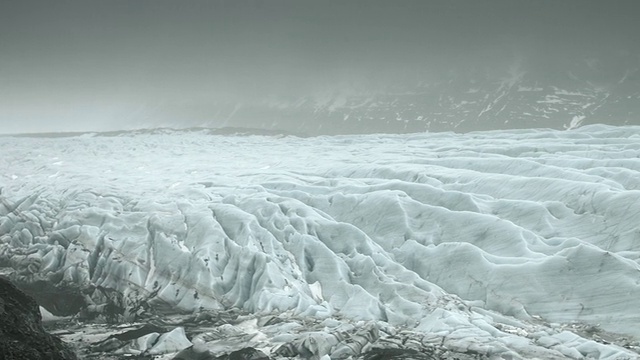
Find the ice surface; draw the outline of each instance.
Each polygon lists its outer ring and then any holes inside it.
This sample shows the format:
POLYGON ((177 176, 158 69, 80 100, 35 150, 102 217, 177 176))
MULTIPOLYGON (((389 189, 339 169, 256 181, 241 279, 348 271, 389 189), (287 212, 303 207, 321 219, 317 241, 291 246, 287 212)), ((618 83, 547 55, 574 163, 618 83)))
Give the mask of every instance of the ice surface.
MULTIPOLYGON (((197 132, 166 132, 108 137, 30 138, 0 137, 0 266, 15 268, 20 281, 44 280, 85 289, 87 304, 97 308, 117 295, 130 313, 140 304, 186 310, 239 308, 255 314, 287 313, 317 318, 372 322, 362 347, 382 324, 432 335, 450 347, 481 354, 546 358, 590 356, 600 359, 631 355, 626 348, 592 341, 566 324, 584 324, 640 341, 640 156, 640 127, 589 126, 569 131, 533 130, 494 132, 312 137, 213 136, 197 132)), ((342 333, 329 330, 286 341, 294 347, 312 346, 316 356, 339 353, 342 333)))

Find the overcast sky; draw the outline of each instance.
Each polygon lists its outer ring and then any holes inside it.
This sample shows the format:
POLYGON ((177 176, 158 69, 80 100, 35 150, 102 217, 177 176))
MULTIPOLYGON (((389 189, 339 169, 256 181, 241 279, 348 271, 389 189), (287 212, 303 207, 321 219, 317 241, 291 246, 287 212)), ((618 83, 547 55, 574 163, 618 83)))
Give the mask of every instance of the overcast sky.
POLYGON ((346 86, 378 86, 441 72, 452 66, 470 66, 517 53, 534 62, 547 63, 577 56, 599 56, 622 51, 640 51, 640 1, 636 0, 442 0, 274 1, 104 0, 48 1, 0 0, 0 133, 44 131, 91 130, 153 126, 156 111, 188 108, 191 103, 257 102, 270 96, 295 96, 346 86))

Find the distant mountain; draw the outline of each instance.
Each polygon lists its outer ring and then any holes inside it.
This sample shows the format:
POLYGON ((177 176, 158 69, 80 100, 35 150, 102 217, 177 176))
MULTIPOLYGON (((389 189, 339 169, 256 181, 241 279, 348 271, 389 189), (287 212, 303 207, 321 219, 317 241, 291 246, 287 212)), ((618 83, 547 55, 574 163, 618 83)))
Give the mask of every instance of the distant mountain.
POLYGON ((514 60, 509 63, 443 71, 440 75, 420 76, 400 84, 381 87, 343 87, 311 95, 305 94, 298 97, 280 98, 276 97, 253 104, 230 104, 219 107, 218 116, 237 126, 284 130, 295 133, 324 134, 391 132, 454 131, 458 132, 539 127, 559 129, 570 128, 593 123, 602 123, 614 125, 640 124, 640 57, 624 54, 605 61, 592 58, 567 61, 567 63, 527 64, 521 60, 514 60))

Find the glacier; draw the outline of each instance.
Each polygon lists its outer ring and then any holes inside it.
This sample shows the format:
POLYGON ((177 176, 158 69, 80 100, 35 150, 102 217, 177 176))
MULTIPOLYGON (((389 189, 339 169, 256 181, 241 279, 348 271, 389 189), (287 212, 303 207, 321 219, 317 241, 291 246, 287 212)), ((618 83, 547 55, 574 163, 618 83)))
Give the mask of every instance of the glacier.
MULTIPOLYGON (((111 137, 96 133, 62 138, 0 136, 0 271, 32 293, 45 309, 58 317, 103 312, 106 307, 114 308, 121 321, 134 320, 145 308, 193 314, 239 310, 244 323, 226 326, 231 333, 260 334, 246 340, 274 358, 287 355, 322 358, 346 358, 360 353, 343 343, 347 333, 364 347, 382 337, 403 332, 454 351, 492 358, 570 358, 637 359, 640 343, 640 127, 591 125, 565 131, 542 129, 456 133, 377 134, 309 137, 211 135, 205 131, 165 130, 126 132, 111 137), (266 316, 307 319, 308 328, 293 330, 285 326, 247 330, 266 316)), ((154 338, 178 336, 174 343, 204 346, 215 352, 221 348, 202 334, 187 339, 180 327, 154 338)), ((128 346, 139 350, 146 338, 128 346)))

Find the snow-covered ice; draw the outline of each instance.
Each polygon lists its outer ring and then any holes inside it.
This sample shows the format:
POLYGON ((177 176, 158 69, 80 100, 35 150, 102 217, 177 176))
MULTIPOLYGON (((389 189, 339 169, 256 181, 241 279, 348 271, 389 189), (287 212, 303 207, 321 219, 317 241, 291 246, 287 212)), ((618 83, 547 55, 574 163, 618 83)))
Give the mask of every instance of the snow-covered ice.
MULTIPOLYGON (((635 358, 634 346, 623 347, 613 341, 594 341, 584 329, 606 332, 637 346, 640 335, 640 127, 587 126, 569 131, 527 130, 492 132, 312 137, 218 136, 196 131, 131 132, 119 136, 35 137, 0 137, 0 267, 13 267, 15 280, 26 282, 41 280, 82 290, 86 307, 97 308, 117 296, 131 314, 142 301, 150 306, 196 312, 237 308, 256 315, 285 314, 323 320, 362 324, 363 345, 393 328, 429 336, 451 349, 498 357, 549 358, 635 358)), ((312 342, 315 356, 344 357, 341 334, 328 327, 287 340, 293 347, 312 342)), ((248 329, 241 331, 267 338, 259 329, 248 329)), ((182 332, 176 339, 187 341, 182 332)))

